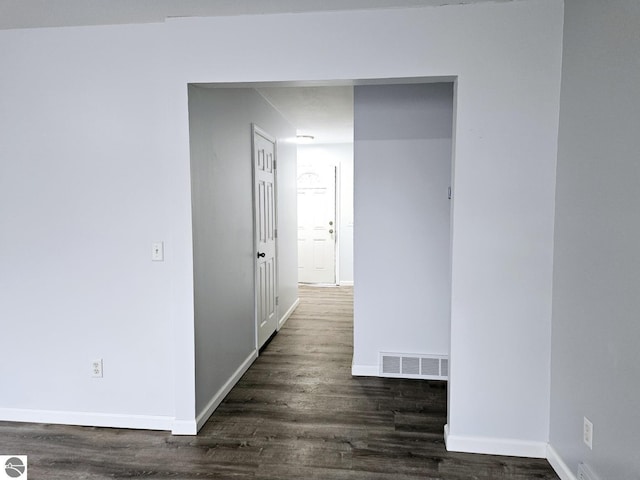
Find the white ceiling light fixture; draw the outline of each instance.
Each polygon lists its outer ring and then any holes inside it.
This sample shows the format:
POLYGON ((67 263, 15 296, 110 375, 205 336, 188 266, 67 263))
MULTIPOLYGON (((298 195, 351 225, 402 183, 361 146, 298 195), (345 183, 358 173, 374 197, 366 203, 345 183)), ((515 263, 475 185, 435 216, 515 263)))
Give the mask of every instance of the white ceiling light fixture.
POLYGON ((313 135, 297 135, 296 139, 298 144, 309 144, 314 142, 315 138, 313 135))

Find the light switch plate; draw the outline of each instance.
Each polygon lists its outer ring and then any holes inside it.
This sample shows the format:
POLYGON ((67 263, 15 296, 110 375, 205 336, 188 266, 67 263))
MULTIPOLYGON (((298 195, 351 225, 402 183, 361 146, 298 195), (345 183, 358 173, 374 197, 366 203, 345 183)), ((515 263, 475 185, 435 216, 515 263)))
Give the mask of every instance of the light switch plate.
POLYGON ((164 261, 164 249, 163 242, 153 242, 152 245, 152 261, 164 261))

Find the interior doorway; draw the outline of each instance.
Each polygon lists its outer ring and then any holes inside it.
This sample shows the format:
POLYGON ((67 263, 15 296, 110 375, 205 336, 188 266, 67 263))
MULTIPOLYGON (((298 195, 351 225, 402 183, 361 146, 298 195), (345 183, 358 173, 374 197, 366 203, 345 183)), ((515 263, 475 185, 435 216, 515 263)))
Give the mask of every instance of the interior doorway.
MULTIPOLYGON (((381 376, 379 352, 419 355, 442 353, 424 342, 443 337, 440 327, 434 328, 424 312, 425 302, 432 297, 449 302, 451 293, 426 295, 426 273, 433 273, 440 285, 450 285, 449 271, 437 276, 424 251, 425 243, 434 239, 433 231, 424 225, 425 202, 431 204, 425 189, 434 176, 423 172, 425 153, 438 147, 451 169, 451 134, 453 91, 449 86, 445 102, 438 102, 425 113, 419 86, 425 82, 415 80, 342 85, 339 92, 360 92, 358 102, 350 101, 351 112, 358 103, 360 116, 357 130, 351 120, 350 142, 335 136, 325 139, 318 134, 315 145, 305 145, 308 155, 322 156, 333 169, 333 198, 342 199, 321 224, 333 241, 333 260, 328 256, 333 284, 349 285, 343 279, 342 242, 358 217, 358 242, 352 243, 352 253, 358 246, 357 322, 353 337, 352 375, 381 376), (379 92, 366 86, 391 86, 379 92), (380 102, 385 92, 394 102, 380 102), (359 205, 355 212, 349 197, 359 205), (342 191, 350 184, 351 194, 342 191), (336 165, 340 174, 336 183, 336 165), (389 318, 395 319, 389 329, 389 318)), ((249 127, 252 121, 266 128, 276 142, 278 186, 277 241, 276 280, 273 285, 278 326, 283 325, 298 305, 298 176, 295 156, 305 149, 295 141, 301 133, 295 110, 286 100, 287 95, 309 99, 322 95, 320 87, 285 86, 281 84, 202 84, 190 87, 190 122, 194 218, 196 364, 197 411, 204 420, 258 355, 257 334, 253 309, 255 296, 261 289, 255 275, 257 249, 253 236, 251 174, 249 127), (253 350, 241 358, 248 344, 253 350)), ((451 261, 447 242, 435 255, 446 267, 451 261)), ((434 187, 436 197, 448 204, 445 188, 434 187)), ((299 111, 309 111, 304 101, 299 111)), ((400 371, 402 377, 415 373, 400 371)), ((450 229, 437 228, 439 234, 450 229)), ((442 325, 450 320, 444 315, 442 325)))

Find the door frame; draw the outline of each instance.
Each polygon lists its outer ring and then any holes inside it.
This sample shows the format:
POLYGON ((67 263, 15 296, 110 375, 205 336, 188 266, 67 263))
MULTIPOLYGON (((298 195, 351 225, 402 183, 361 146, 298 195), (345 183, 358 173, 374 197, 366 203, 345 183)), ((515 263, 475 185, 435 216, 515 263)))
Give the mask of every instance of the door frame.
POLYGON ((258 126, 254 123, 251 123, 251 167, 252 175, 251 177, 253 233, 253 251, 252 256, 254 275, 253 274, 254 306, 254 319, 253 323, 255 331, 255 350, 257 355, 259 355, 259 345, 258 312, 258 271, 256 257, 258 249, 258 234, 256 226, 257 219, 256 202, 255 182, 256 178, 255 159, 255 135, 257 134, 265 138, 274 144, 274 215, 275 241, 275 255, 274 259, 275 277, 274 286, 276 295, 275 302, 276 328, 274 334, 279 330, 279 307, 278 303, 279 281, 278 227, 277 172, 277 168, 278 148, 277 139, 258 126))
MULTIPOLYGON (((456 168, 456 162, 458 101, 458 74, 444 75, 435 75, 382 76, 360 79, 347 77, 340 79, 325 79, 313 77, 305 80, 293 80, 276 75, 276 79, 269 81, 248 81, 242 78, 233 78, 229 81, 200 81, 200 85, 204 83, 215 88, 250 88, 280 86, 298 87, 323 85, 328 86, 383 85, 398 83, 415 83, 452 82, 454 86, 453 104, 452 157, 452 181, 450 252, 449 264, 450 272, 450 283, 453 284, 453 257, 454 249, 453 240, 456 230, 455 226, 456 168)), ((195 397, 184 393, 192 391, 195 396, 195 388, 183 388, 189 386, 184 374, 189 378, 189 370, 186 365, 181 365, 175 378, 177 405, 183 413, 182 418, 190 418, 189 409, 193 409, 195 397)), ((447 394, 447 425, 451 426, 451 407, 453 403, 452 399, 457 398, 456 384, 455 353, 450 345, 449 358, 450 366, 447 394)), ((186 336, 194 334, 192 323, 190 332, 185 333, 181 323, 177 331, 182 334, 177 336, 176 348, 179 353, 193 354, 193 342, 185 341, 186 336)), ((257 347, 257 329, 255 305, 255 274, 256 264, 254 260, 254 313, 255 343, 257 347)), ((188 428, 180 426, 176 427, 174 422, 173 434, 184 433, 188 428)), ((450 320, 450 331, 453 331, 453 319, 451 315, 450 320)), ((255 202, 252 202, 252 210, 255 218, 255 202)), ((187 100, 185 96, 184 109, 188 110, 187 100)), ((250 142, 253 149, 253 133, 250 142)), ((252 154, 250 159, 252 163, 252 176, 253 170, 252 154)), ((448 299, 453 305, 453 297, 448 299)), ((276 253, 279 245, 276 241, 276 253)), ((278 270, 275 276, 278 280, 278 270)), ((187 420, 181 421, 181 422, 186 424, 187 420)), ((253 252, 255 256, 255 244, 253 252)))

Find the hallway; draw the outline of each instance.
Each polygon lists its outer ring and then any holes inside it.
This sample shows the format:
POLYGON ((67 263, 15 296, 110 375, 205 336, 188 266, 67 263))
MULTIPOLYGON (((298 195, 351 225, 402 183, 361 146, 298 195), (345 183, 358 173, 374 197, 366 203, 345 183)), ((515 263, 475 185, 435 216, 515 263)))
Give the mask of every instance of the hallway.
POLYGON ((558 479, 545 460, 450 453, 444 449, 443 428, 446 421, 446 386, 444 382, 356 377, 351 377, 353 290, 349 287, 300 287, 301 304, 281 331, 277 334, 196 437, 181 437, 162 432, 0 422, 0 453, 28 454, 31 478, 58 479, 147 478, 293 479, 486 480, 558 479))

